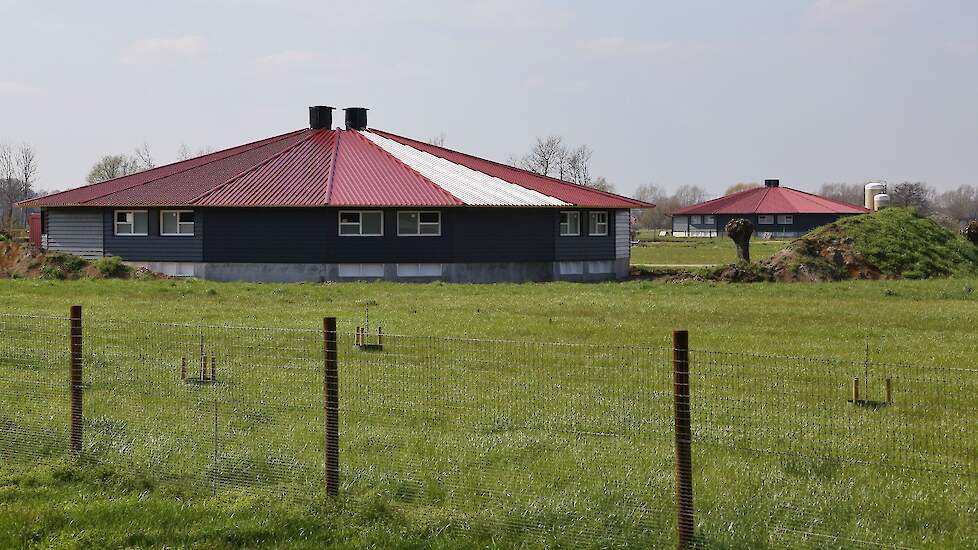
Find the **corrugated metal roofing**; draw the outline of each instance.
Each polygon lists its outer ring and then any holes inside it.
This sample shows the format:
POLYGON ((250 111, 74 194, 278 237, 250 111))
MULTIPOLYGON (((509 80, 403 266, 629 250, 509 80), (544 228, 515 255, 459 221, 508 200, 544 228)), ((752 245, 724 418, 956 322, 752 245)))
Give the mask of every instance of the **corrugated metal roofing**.
POLYGON ((690 214, 860 214, 868 212, 868 209, 786 187, 762 187, 744 191, 676 210, 673 214, 685 215, 690 214))
POLYGON ((457 206, 466 204, 453 195, 355 131, 340 132, 337 159, 328 204, 344 206, 457 206))
POLYGON ((649 208, 655 205, 626 197, 563 181, 495 162, 375 129, 370 129, 373 133, 390 139, 402 144, 449 161, 554 198, 569 204, 586 207, 627 208, 649 208))
POLYGON ((371 132, 361 132, 361 134, 429 180, 457 197, 466 205, 491 206, 568 206, 568 203, 486 174, 408 146, 371 132))
POLYGON ((314 130, 307 138, 219 186, 191 200, 193 205, 208 206, 320 206, 326 204, 327 186, 337 132, 326 130, 314 130))
POLYGON ((235 147, 137 173, 25 201, 20 205, 29 207, 42 206, 104 205, 111 206, 168 205, 185 205, 196 196, 304 139, 312 131, 300 130, 271 138, 235 147))
POLYGON ((465 206, 566 207, 642 208, 654 205, 568 183, 380 131, 318 130, 305 129, 127 176, 22 202, 20 206, 112 206, 135 207, 157 206, 260 207, 283 206, 465 206))

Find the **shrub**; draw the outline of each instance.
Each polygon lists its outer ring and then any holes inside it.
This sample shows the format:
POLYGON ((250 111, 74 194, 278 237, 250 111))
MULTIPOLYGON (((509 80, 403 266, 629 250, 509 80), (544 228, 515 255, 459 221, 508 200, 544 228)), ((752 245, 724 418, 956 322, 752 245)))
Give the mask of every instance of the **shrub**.
POLYGON ((41 269, 41 279, 57 280, 61 280, 65 279, 66 275, 65 271, 60 265, 48 264, 41 269))
POLYGON ((90 263, 83 258, 74 255, 61 253, 52 253, 47 256, 47 264, 61 267, 65 273, 75 273, 80 271, 90 263))
POLYGON ((116 256, 108 256, 97 260, 94 265, 102 277, 122 277, 128 274, 130 270, 130 267, 123 263, 120 257, 116 256))

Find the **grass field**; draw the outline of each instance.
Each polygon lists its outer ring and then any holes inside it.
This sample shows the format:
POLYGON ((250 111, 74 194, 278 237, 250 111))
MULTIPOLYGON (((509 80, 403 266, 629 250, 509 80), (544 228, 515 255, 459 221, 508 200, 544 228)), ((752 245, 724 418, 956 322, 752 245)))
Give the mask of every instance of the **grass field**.
MULTIPOLYGON (((729 238, 696 238, 655 240, 642 241, 640 245, 631 247, 631 261, 632 265, 685 266, 719 265, 736 262, 736 253, 733 243, 729 238)), ((756 261, 769 257, 785 246, 788 241, 774 240, 752 239, 751 244, 752 260, 756 261)))
MULTIPOLYGON (((306 546, 488 547, 521 544, 668 546, 673 518, 670 378, 667 363, 670 330, 688 328, 694 349, 759 353, 765 356, 699 354, 694 366, 698 531, 707 545, 742 547, 813 544, 812 532, 930 547, 978 540, 973 518, 976 507, 975 377, 950 370, 974 367, 977 280, 951 279, 809 285, 625 284, 447 285, 350 284, 302 285, 220 284, 196 281, 1 281, 3 312, 65 315, 70 304, 81 303, 86 309, 87 348, 96 361, 85 406, 92 465, 80 469, 36 444, 26 462, 12 459, 0 466, 0 546, 306 546), (375 301, 370 318, 389 334, 502 339, 509 344, 392 336, 384 354, 342 355, 344 499, 330 503, 315 490, 321 438, 321 386, 317 350, 322 315, 336 315, 345 335, 362 319, 361 299, 375 301), (178 356, 194 354, 193 328, 153 326, 153 322, 254 325, 311 330, 296 334, 213 328, 206 339, 231 352, 220 362, 225 384, 194 394, 172 383, 178 356), (884 371, 897 380, 902 406, 873 412, 844 407, 844 394, 858 364, 787 359, 773 356, 863 358, 868 338, 872 361, 940 367, 884 371), (193 411, 219 411, 222 469, 210 472, 210 435, 193 411), (601 345, 586 354, 524 341, 559 341, 601 345), (276 496, 282 481, 296 484, 285 501, 276 496), (226 489, 209 497, 208 482, 222 479, 226 489)), ((5 446, 61 420, 62 355, 63 339, 56 331, 18 337, 34 343, 25 360, 6 366, 0 380, 6 426, 5 446), (16 370, 41 356, 52 359, 51 372, 16 370), (25 375, 50 377, 23 400, 25 375)), ((823 541, 823 546, 852 546, 852 541, 823 541)))

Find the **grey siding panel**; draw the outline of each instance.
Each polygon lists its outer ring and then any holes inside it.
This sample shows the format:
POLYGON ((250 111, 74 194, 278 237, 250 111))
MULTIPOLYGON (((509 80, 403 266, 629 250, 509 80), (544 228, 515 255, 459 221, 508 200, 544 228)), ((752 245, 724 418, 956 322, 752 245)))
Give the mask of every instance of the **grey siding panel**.
POLYGON ((194 236, 160 236, 160 209, 148 209, 148 236, 116 236, 114 225, 114 209, 104 209, 102 221, 104 229, 105 255, 118 256, 127 261, 164 261, 197 262, 202 261, 206 216, 202 210, 195 209, 194 236))
POLYGON ((581 234, 577 236, 559 236, 559 211, 554 211, 553 232, 556 242, 556 260, 585 260, 614 259, 616 255, 616 237, 617 229, 613 210, 607 210, 609 222, 608 236, 588 236, 589 210, 581 210, 581 234))
POLYGON ((104 250, 102 211, 98 209, 48 209, 45 219, 48 238, 46 247, 50 250, 71 253, 85 258, 92 259, 102 257, 104 250))
POLYGON ((615 258, 630 258, 630 227, 631 215, 629 210, 617 210, 615 213, 615 258))

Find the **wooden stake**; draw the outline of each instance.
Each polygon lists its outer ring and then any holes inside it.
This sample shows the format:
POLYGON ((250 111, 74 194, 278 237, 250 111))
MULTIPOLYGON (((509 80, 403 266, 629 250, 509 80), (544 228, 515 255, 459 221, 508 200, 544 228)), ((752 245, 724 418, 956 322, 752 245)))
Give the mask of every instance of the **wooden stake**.
POLYGON ((210 380, 212 381, 216 381, 216 356, 212 354, 211 359, 210 380))
POLYGON ((325 472, 327 496, 337 496, 339 492, 339 410, 336 317, 326 317, 323 321, 324 353, 324 410, 325 432, 325 472))
POLYGON ((691 548, 694 542, 693 476, 692 467, 689 371, 689 344, 687 331, 674 331, 673 336, 673 364, 675 431, 677 523, 677 547, 681 549, 691 548))
POLYGON ((83 444, 83 345, 82 318, 82 306, 75 305, 70 308, 69 322, 70 326, 70 363, 69 367, 70 403, 70 448, 73 455, 77 457, 81 455, 83 444))
POLYGON ((891 378, 885 378, 885 389, 886 403, 892 403, 892 382, 891 378))
POLYGON ((181 380, 184 381, 186 380, 187 372, 187 362, 186 357, 182 357, 181 360, 181 380))
POLYGON ((852 400, 854 404, 859 402, 860 396, 859 377, 853 379, 852 390, 852 400))

